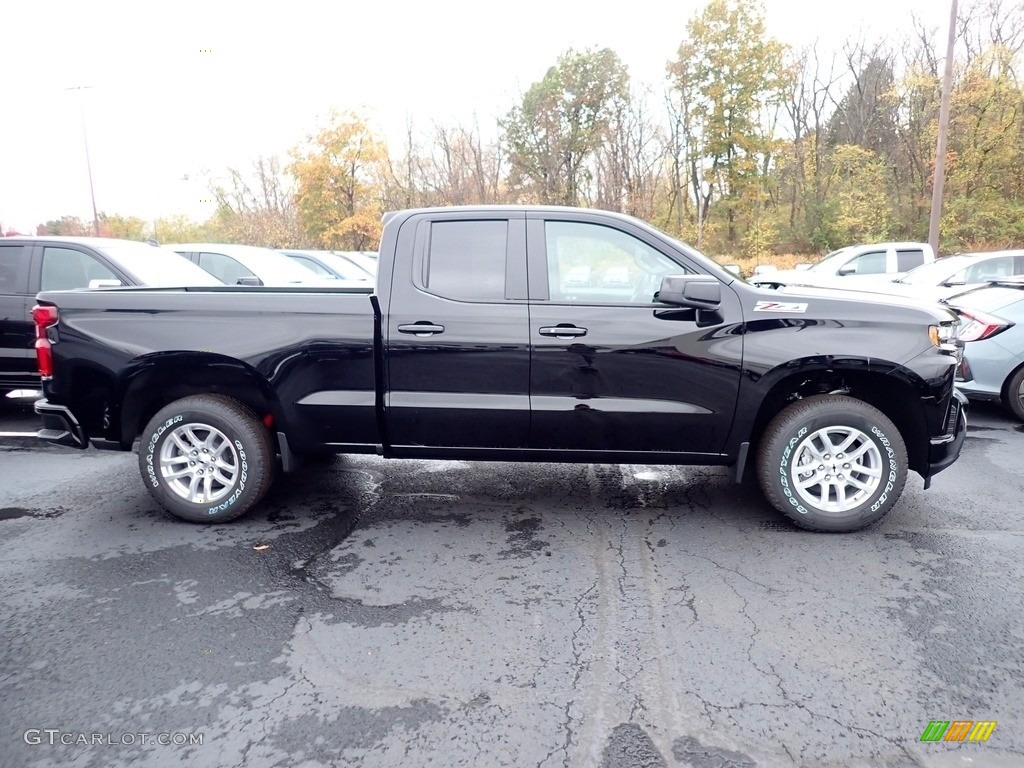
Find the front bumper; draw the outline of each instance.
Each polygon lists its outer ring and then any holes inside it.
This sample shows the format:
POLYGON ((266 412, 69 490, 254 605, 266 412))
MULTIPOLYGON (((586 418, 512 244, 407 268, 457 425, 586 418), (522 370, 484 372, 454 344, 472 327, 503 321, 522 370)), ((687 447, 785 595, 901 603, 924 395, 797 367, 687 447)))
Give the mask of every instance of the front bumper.
POLYGON ((89 439, 75 417, 67 407, 50 403, 44 399, 36 402, 34 406, 35 412, 41 417, 42 427, 37 433, 38 438, 63 446, 85 449, 89 446, 89 439))
POLYGON ((930 442, 928 469, 925 476, 927 484, 931 477, 952 465, 959 457, 965 440, 967 427, 966 416, 968 400, 959 390, 954 389, 950 415, 947 417, 949 425, 944 435, 932 438, 930 442))

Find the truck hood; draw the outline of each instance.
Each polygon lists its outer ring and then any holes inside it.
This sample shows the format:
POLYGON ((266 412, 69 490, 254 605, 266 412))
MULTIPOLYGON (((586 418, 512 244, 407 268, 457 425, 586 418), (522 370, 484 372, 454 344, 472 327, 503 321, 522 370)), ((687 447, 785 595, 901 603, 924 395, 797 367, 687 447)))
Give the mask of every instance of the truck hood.
POLYGON ((774 283, 786 285, 803 285, 829 287, 838 287, 883 284, 890 282, 901 275, 887 273, 863 275, 851 275, 839 276, 831 272, 809 270, 782 270, 760 274, 750 278, 749 282, 756 284, 763 284, 774 283))
POLYGON ((957 315, 934 298, 919 294, 897 295, 886 292, 875 292, 866 287, 856 290, 818 286, 789 285, 776 289, 760 289, 758 292, 760 301, 787 303, 804 303, 802 299, 815 299, 808 303, 807 315, 818 315, 829 311, 825 306, 815 307, 816 304, 837 306, 854 304, 863 305, 863 312, 870 312, 870 305, 882 305, 888 308, 898 307, 927 314, 933 321, 942 322, 957 319, 957 315))

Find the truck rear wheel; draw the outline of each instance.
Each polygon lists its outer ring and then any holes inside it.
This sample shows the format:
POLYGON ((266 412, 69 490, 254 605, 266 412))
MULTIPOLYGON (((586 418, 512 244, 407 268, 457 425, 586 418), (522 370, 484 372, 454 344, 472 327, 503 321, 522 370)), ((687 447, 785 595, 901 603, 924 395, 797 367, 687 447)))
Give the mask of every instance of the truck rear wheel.
POLYGON ((828 395, 805 398, 784 409, 769 423, 759 445, 757 460, 758 480, 767 500, 800 527, 813 531, 846 532, 861 529, 881 519, 896 503, 904 488, 908 470, 907 452, 901 434, 879 409, 849 396, 828 395))
POLYGON ((223 396, 199 395, 186 397, 169 404, 155 414, 140 437, 139 466, 146 487, 159 504, 176 517, 192 522, 221 523, 237 519, 262 499, 272 483, 275 464, 275 451, 269 434, 255 415, 238 401, 223 396))

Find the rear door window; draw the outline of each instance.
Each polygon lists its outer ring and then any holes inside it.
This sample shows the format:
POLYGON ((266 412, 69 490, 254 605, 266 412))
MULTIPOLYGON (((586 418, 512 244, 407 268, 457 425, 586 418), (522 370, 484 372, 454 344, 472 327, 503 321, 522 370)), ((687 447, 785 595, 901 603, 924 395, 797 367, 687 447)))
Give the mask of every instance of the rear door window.
POLYGON ((422 286, 426 291, 445 298, 471 302, 497 302, 505 300, 506 265, 508 242, 508 222, 504 220, 474 220, 470 221, 436 221, 431 223, 424 265, 422 286))
POLYGON ((899 272, 906 272, 924 264, 925 258, 923 250, 919 249, 899 249, 897 252, 897 268, 899 272))
POLYGON ((28 293, 29 253, 29 248, 22 245, 0 245, 0 294, 9 295, 19 295, 28 293))

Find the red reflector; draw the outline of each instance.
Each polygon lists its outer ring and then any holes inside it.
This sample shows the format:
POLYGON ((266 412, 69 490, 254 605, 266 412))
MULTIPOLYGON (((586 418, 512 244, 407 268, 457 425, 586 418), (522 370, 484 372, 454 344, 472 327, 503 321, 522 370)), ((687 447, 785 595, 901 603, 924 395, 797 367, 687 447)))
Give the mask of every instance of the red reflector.
POLYGON ((59 321, 58 307, 46 305, 35 305, 32 310, 32 316, 36 331, 36 337, 35 346, 38 371, 42 377, 51 377, 53 373, 53 360, 51 344, 46 334, 46 329, 59 321))
POLYGON ((273 413, 267 413, 263 418, 263 423, 267 429, 272 428, 274 422, 273 413))
POLYGON ((49 377, 53 375, 53 362, 52 351, 50 343, 46 338, 36 339, 35 346, 38 371, 42 377, 49 377))

